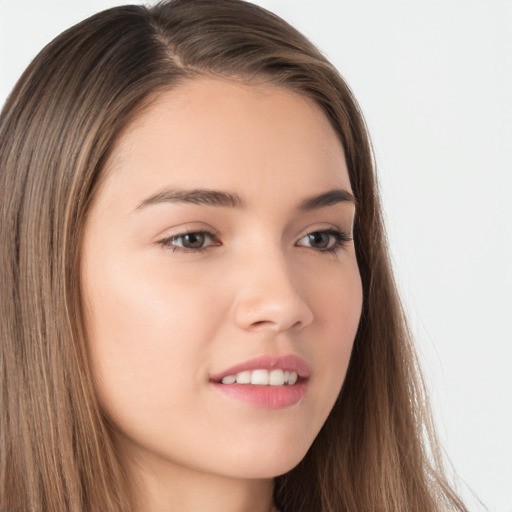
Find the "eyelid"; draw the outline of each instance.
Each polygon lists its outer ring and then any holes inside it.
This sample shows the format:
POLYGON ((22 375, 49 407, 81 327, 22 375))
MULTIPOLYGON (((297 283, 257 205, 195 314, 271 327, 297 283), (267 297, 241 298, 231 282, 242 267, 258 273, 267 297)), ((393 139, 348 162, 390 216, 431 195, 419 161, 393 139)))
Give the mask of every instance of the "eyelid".
POLYGON ((343 228, 338 225, 333 224, 329 223, 323 223, 319 222, 309 226, 301 231, 297 239, 301 239, 310 234, 315 233, 323 232, 327 232, 331 231, 340 233, 352 239, 352 226, 348 230, 343 228))
POLYGON ((204 232, 211 233, 217 236, 218 230, 214 228, 210 225, 206 223, 198 221, 196 222, 192 221, 168 228, 163 231, 156 237, 158 242, 159 239, 175 237, 192 233, 197 233, 204 232))

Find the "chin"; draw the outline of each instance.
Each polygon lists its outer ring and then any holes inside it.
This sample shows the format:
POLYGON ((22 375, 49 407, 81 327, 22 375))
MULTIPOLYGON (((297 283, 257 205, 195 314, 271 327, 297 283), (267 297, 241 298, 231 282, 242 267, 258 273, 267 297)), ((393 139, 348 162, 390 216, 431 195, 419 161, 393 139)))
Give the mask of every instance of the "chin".
POLYGON ((282 440, 275 439, 270 442, 268 438, 259 442, 245 442, 233 456, 231 467, 236 468, 236 474, 238 478, 257 479, 267 479, 276 477, 284 474, 290 471, 299 464, 306 454, 310 447, 312 442, 305 441, 303 438, 298 439, 292 436, 282 440))

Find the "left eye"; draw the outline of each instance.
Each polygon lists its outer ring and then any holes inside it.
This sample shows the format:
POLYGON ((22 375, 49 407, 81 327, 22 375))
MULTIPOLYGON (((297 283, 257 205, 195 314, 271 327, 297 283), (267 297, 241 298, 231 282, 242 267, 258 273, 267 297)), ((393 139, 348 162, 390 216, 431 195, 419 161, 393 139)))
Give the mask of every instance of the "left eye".
POLYGON ((324 231, 316 231, 308 234, 300 239, 297 243, 297 245, 310 247, 319 251, 334 251, 344 245, 351 240, 350 236, 342 231, 334 230, 328 230, 324 231))

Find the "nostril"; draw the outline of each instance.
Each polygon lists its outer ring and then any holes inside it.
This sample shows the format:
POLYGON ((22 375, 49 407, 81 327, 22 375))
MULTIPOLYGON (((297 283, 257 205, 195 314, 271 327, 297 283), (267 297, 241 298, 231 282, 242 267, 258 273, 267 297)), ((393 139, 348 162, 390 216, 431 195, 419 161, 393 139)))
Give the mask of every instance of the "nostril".
MULTIPOLYGON (((260 321, 256 321, 251 323, 248 327, 248 329, 255 332, 272 329, 272 328, 275 324, 273 322, 266 320, 262 320, 260 321)), ((277 325, 275 329, 277 330, 277 325)))
MULTIPOLYGON (((278 322, 274 322, 269 320, 263 320, 259 321, 251 322, 250 329, 257 331, 264 329, 268 329, 273 327, 277 330, 281 330, 283 328, 278 322)), ((298 321, 286 329, 296 329, 302 325, 302 321, 298 321)))

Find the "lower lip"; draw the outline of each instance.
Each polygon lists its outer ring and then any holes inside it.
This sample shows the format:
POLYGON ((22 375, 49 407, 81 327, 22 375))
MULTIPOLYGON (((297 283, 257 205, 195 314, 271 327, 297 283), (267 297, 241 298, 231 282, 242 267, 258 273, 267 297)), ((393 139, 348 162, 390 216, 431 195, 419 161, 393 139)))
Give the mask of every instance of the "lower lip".
POLYGON ((273 409, 280 409, 292 406, 300 402, 306 394, 307 386, 307 382, 303 381, 289 386, 262 386, 247 384, 227 384, 213 383, 214 388, 228 396, 260 408, 273 409))

